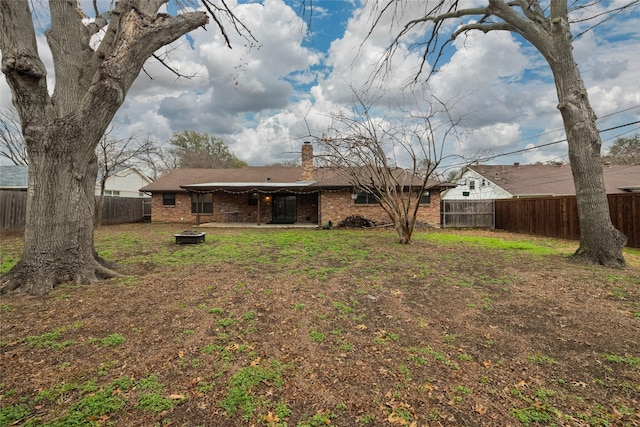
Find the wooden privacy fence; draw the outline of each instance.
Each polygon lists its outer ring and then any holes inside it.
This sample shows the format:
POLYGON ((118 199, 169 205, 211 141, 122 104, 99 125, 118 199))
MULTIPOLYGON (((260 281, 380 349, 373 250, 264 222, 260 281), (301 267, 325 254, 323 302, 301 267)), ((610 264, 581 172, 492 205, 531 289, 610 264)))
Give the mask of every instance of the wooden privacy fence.
POLYGON ((14 191, 0 190, 0 232, 14 232, 24 230, 26 214, 26 201, 27 191, 14 191))
MULTIPOLYGON (((580 234, 576 200, 575 196, 565 196, 561 197, 504 199, 495 200, 495 228, 512 232, 576 240, 580 239, 580 234)), ((611 218, 614 226, 628 237, 627 247, 640 248, 640 194, 634 193, 608 195, 611 218)))
POLYGON ((441 224, 442 228, 494 228, 494 200, 441 200, 441 224))
MULTIPOLYGON (((26 191, 14 191, 0 190, 0 232, 20 232, 24 230, 26 214, 26 191)), ((144 199, 140 198, 131 198, 105 197, 103 208, 102 224, 107 225, 126 223, 139 222, 143 221, 144 209, 144 199)))

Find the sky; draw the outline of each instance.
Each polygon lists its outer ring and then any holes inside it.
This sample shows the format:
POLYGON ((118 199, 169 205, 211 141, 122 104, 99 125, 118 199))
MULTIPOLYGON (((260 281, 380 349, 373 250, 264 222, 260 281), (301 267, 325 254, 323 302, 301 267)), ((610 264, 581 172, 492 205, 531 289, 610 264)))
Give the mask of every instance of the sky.
MULTIPOLYGON (((247 40, 230 30, 232 49, 228 49, 213 22, 168 47, 166 61, 189 78, 178 78, 151 58, 128 94, 112 124, 119 135, 146 135, 164 145, 175 131, 191 129, 223 138, 237 157, 252 165, 267 165, 299 159, 301 145, 311 134, 319 136, 332 125, 332 115, 354 106, 354 93, 365 100, 376 120, 389 122, 394 118, 426 112, 432 95, 445 102, 453 116, 459 119, 455 139, 448 139, 443 147, 443 169, 460 167, 475 160, 490 164, 501 164, 567 161, 567 150, 551 72, 541 56, 525 41, 505 32, 473 32, 456 40, 441 61, 437 72, 426 82, 427 73, 418 76, 416 85, 408 85, 416 76, 422 53, 403 40, 390 62, 381 67, 383 55, 400 28, 383 19, 372 32, 372 3, 358 0, 315 0, 301 4, 299 0, 265 0, 258 2, 229 2, 256 41, 247 40)), ((606 130, 640 120, 640 7, 619 15, 574 39, 574 54, 596 115, 605 150, 616 138, 640 132, 639 124, 606 130)), ((43 36, 38 39, 41 57, 49 68, 50 91, 54 85, 50 54, 43 36)), ((0 105, 10 104, 10 92, 4 79, 0 78, 0 105)), ((415 16, 420 2, 408 1, 405 13, 415 16)), ((594 22, 586 21, 571 28, 576 35, 594 22)))

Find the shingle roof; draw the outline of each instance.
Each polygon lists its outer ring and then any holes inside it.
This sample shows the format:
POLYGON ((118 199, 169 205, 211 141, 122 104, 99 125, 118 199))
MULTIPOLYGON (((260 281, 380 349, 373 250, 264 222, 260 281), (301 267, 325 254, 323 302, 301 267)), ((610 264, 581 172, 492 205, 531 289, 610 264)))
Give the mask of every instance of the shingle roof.
POLYGON ((26 189, 28 185, 28 166, 14 165, 0 165, 0 188, 5 188, 26 189))
MULTIPOLYGON (((351 187, 352 185, 346 175, 338 172, 335 168, 319 168, 314 170, 314 181, 306 182, 300 180, 302 173, 302 167, 278 166, 266 166, 252 167, 248 166, 238 169, 177 169, 141 189, 146 192, 182 192, 186 191, 184 187, 196 186, 191 189, 209 190, 215 188, 236 187, 239 191, 251 187, 263 187, 268 186, 276 188, 284 188, 288 186, 302 191, 302 186, 308 191, 314 191, 320 188, 351 187)), ((436 187, 441 184, 436 181, 429 181, 429 186, 436 187)))
MULTIPOLYGON (((532 195, 575 195, 574 183, 570 165, 565 164, 561 165, 473 165, 468 167, 515 196, 532 195)), ((636 165, 631 166, 625 165, 604 165, 603 170, 605 185, 607 194, 623 193, 622 187, 632 187, 640 185, 640 166, 636 165)))
POLYGON ((142 188, 141 191, 150 192, 186 192, 181 186, 196 184, 213 183, 266 182, 269 177, 269 181, 283 183, 289 182, 293 183, 300 179, 302 171, 301 167, 277 166, 259 166, 255 167, 245 167, 238 169, 176 169, 168 174, 161 177, 152 183, 142 188))

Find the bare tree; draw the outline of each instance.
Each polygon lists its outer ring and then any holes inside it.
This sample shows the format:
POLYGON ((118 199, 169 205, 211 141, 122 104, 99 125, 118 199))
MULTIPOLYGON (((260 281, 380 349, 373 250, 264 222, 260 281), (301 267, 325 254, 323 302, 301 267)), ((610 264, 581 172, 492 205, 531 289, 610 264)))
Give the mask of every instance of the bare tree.
POLYGON ((0 157, 4 157, 10 161, 15 165, 28 165, 27 153, 22 136, 20 120, 15 110, 10 108, 5 108, 0 111, 0 157))
POLYGON ((607 153, 603 158, 604 161, 620 165, 640 165, 640 134, 636 134, 629 137, 623 137, 617 138, 609 149, 607 153))
POLYGON ((342 175, 359 191, 375 199, 389 217, 396 231, 401 244, 410 244, 422 198, 436 182, 431 179, 443 158, 445 143, 456 136, 455 125, 445 105, 436 99, 428 104, 430 111, 417 115, 408 114, 404 117, 374 117, 371 106, 356 95, 357 100, 352 111, 332 114, 333 125, 321 136, 313 138, 323 153, 319 157, 338 174, 342 175))
MULTIPOLYGON (((437 69, 446 47, 451 41, 472 31, 505 31, 518 34, 534 46, 549 65, 555 82, 559 104, 569 148, 569 157, 576 189, 581 234, 579 247, 572 257, 574 261, 616 267, 625 267, 622 251, 627 239, 611 222, 601 166, 601 140, 595 123, 596 117, 589 102, 588 95, 573 55, 573 38, 568 0, 551 0, 547 3, 536 0, 486 0, 486 4, 469 7, 464 7, 468 3, 457 0, 440 0, 435 3, 426 3, 424 14, 404 19, 400 10, 410 0, 377 0, 373 27, 382 22, 382 18, 388 15, 402 26, 388 52, 388 59, 394 54, 406 38, 423 52, 423 61, 418 76, 427 65, 427 58, 435 58, 430 73, 437 69)), ((607 19, 613 14, 638 5, 638 0, 632 0, 605 14, 593 14, 592 20, 607 19)), ((602 2, 575 1, 570 3, 573 10, 581 10, 581 16, 587 16, 588 7, 602 7, 602 2)))
POLYGON ((102 214, 104 203, 106 185, 109 178, 114 175, 118 169, 128 166, 133 166, 137 163, 144 162, 146 158, 155 154, 157 149, 154 143, 149 137, 145 138, 133 136, 126 138, 116 139, 113 135, 113 129, 108 129, 100 140, 96 152, 98 160, 98 177, 97 181, 100 188, 99 195, 96 201, 95 218, 95 227, 99 227, 102 222, 102 214))
POLYGON ((95 15, 91 20, 75 1, 48 1, 50 25, 45 34, 54 62, 55 88, 49 91, 45 66, 38 53, 33 8, 43 4, 26 0, 0 0, 0 50, 2 54, 2 70, 13 95, 13 103, 21 119, 22 131, 29 160, 29 185, 23 255, 21 259, 0 281, 0 294, 14 290, 32 294, 44 294, 61 282, 92 283, 101 278, 118 276, 111 265, 96 254, 93 242, 95 200, 94 191, 98 165, 95 149, 145 63, 156 51, 195 29, 207 24, 211 15, 229 45, 229 40, 225 27, 230 27, 248 37, 248 33, 224 1, 220 6, 207 0, 201 0, 209 12, 186 11, 175 16, 157 12, 168 0, 123 0, 108 3, 109 9, 100 14, 95 1, 95 15), (94 37, 100 34, 101 38, 94 48, 94 37))
POLYGON ((174 150, 159 146, 156 142, 156 148, 152 151, 148 153, 144 153, 138 160, 141 166, 152 180, 155 180, 161 176, 166 174, 178 168, 179 166, 179 160, 174 150))

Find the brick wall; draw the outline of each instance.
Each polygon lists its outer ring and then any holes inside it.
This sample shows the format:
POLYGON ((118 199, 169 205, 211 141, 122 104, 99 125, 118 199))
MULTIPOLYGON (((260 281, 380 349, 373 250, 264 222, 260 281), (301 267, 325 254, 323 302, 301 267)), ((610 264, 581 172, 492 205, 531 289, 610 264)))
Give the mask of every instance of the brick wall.
MULTIPOLYGON (((321 206, 318 210, 318 193, 297 195, 297 222, 319 224, 331 221, 335 226, 350 215, 360 215, 380 223, 386 223, 390 221, 386 213, 377 205, 362 205, 354 203, 350 192, 320 192, 321 206)), ((234 222, 257 223, 257 206, 249 204, 249 194, 238 195, 216 191, 213 195, 213 214, 200 214, 200 222, 234 222)), ((189 194, 183 193, 176 193, 176 206, 163 206, 162 202, 163 198, 161 193, 155 193, 152 198, 152 222, 179 222, 196 224, 196 215, 191 213, 191 199, 189 194)), ((434 225, 440 224, 440 195, 438 191, 431 191, 431 204, 421 206, 418 212, 418 222, 434 225)), ((271 197, 267 200, 267 195, 260 194, 260 223, 269 223, 272 218, 272 208, 271 197)))
MULTIPOLYGON (((257 223, 257 205, 249 205, 249 194, 236 194, 217 192, 213 194, 213 214, 200 213, 200 222, 236 222, 257 223)), ((196 214, 191 214, 191 199, 189 194, 177 193, 175 206, 163 206, 163 193, 154 193, 152 197, 152 222, 179 222, 196 224, 196 214)), ((317 193, 297 195, 297 223, 318 223, 317 193)), ((272 219, 272 196, 260 193, 260 223, 269 223, 272 219)))
POLYGON ((185 193, 176 193, 176 202, 175 206, 163 206, 163 193, 153 193, 151 201, 151 208, 152 222, 176 222, 195 223, 195 216, 192 217, 191 210, 191 200, 189 195, 185 193))
MULTIPOLYGON (((330 221, 335 225, 339 224, 343 220, 352 215, 360 215, 379 223, 389 223, 390 219, 384 210, 378 205, 369 205, 355 204, 349 192, 323 192, 321 195, 321 222, 326 223, 330 221)), ((430 203, 426 205, 420 205, 417 221, 437 226, 440 222, 440 195, 439 191, 432 191, 430 195, 430 203)))

